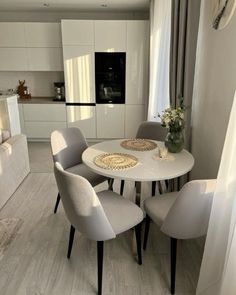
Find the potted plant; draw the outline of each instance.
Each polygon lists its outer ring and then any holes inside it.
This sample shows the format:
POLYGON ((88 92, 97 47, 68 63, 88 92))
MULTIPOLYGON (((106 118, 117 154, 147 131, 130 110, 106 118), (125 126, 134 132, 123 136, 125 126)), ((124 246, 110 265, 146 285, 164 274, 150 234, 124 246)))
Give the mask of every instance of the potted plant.
POLYGON ((175 108, 171 107, 164 110, 162 114, 163 115, 157 115, 160 117, 162 126, 168 129, 168 132, 165 141, 165 145, 170 153, 177 153, 181 151, 183 149, 184 145, 184 136, 183 132, 185 123, 184 118, 184 113, 185 107, 183 101, 183 97, 179 97, 179 107, 175 108))

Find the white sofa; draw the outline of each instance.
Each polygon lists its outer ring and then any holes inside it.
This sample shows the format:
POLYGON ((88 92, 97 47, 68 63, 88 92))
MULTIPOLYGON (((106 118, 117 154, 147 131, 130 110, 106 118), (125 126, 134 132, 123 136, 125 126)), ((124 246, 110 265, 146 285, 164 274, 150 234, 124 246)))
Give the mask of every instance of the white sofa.
POLYGON ((26 136, 22 134, 18 134, 11 137, 0 145, 0 208, 4 207, 3 206, 12 195, 30 171, 29 162, 28 150, 26 136))

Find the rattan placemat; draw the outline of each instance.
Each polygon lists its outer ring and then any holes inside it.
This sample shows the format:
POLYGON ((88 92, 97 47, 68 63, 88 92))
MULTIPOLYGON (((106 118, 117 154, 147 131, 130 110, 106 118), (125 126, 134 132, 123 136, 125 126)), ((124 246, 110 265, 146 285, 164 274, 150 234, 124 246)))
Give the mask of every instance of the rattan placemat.
POLYGON ((158 145, 154 142, 150 140, 144 139, 129 139, 121 142, 121 146, 126 149, 130 150, 141 151, 149 151, 155 149, 157 146, 158 145))
POLYGON ((106 153, 96 156, 94 159, 94 163, 99 167, 104 169, 115 170, 120 170, 127 169, 133 167, 138 163, 138 159, 132 155, 120 153, 106 153))

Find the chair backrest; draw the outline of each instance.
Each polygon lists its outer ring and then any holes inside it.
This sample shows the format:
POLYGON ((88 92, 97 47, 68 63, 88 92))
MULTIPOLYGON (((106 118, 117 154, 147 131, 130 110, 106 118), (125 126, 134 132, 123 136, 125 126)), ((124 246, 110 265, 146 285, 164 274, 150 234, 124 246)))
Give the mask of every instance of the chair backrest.
POLYGON ((60 163, 56 162, 54 166, 54 171, 57 184, 62 201, 65 212, 67 217, 72 225, 88 238, 97 241, 103 241, 115 238, 115 234, 112 228, 110 223, 107 218, 102 206, 92 186, 86 179, 81 176, 64 171, 60 163))
POLYGON ((72 127, 53 131, 51 135, 51 146, 53 158, 54 163, 59 162, 62 166, 64 170, 68 168, 76 165, 82 163, 82 154, 84 150, 88 147, 86 140, 82 132, 78 128, 72 127))
POLYGON ((160 125, 162 124, 158 122, 154 122, 144 121, 146 122, 142 122, 139 127, 136 136, 136 138, 148 139, 160 141, 164 141, 167 134, 167 129, 160 125))
POLYGON ((182 187, 175 202, 169 211, 162 225, 161 230, 166 234, 174 238, 181 239, 188 239, 200 237, 206 235, 207 232, 209 219, 212 205, 212 202, 216 184, 216 180, 195 180, 189 182, 182 187))

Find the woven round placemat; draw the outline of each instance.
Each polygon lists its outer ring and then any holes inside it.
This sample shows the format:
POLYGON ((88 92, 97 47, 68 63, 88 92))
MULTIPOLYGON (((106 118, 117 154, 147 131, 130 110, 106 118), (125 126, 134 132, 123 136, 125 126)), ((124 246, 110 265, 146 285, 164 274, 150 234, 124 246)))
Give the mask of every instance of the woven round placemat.
POLYGON ((127 169, 133 167, 138 163, 138 159, 132 155, 120 153, 104 153, 106 154, 102 154, 95 157, 94 162, 98 167, 111 170, 120 170, 127 169))
POLYGON ((154 142, 150 140, 144 139, 129 139, 121 142, 121 146, 126 149, 130 150, 141 151, 149 151, 155 149, 157 146, 158 145, 154 142))

